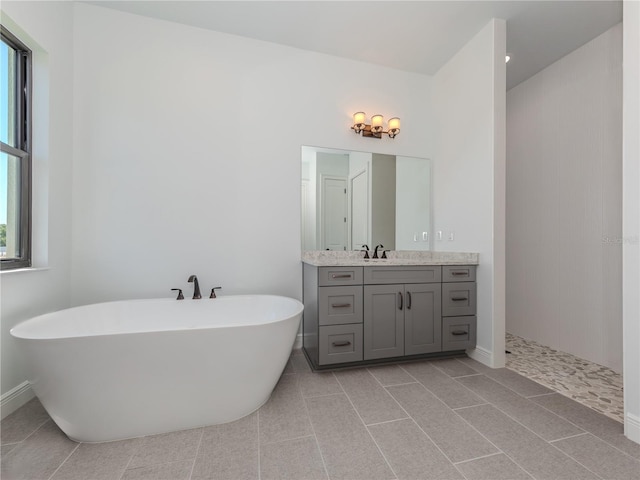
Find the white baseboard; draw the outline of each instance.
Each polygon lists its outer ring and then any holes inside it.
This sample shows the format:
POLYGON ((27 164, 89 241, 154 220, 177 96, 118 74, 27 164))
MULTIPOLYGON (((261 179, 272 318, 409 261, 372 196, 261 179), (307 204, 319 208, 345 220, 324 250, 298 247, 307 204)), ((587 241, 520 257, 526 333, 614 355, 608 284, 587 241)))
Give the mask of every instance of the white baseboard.
POLYGON ((293 347, 294 350, 299 349, 301 349, 303 345, 302 339, 302 335, 301 333, 297 334, 293 347))
POLYGON ((475 349, 471 349, 466 352, 469 357, 489 367, 494 368, 493 356, 492 352, 477 345, 475 349))
POLYGON ((28 381, 26 381, 7 392, 0 397, 0 418, 3 419, 33 398, 35 395, 28 381))
POLYGON ((635 442, 640 444, 640 417, 627 413, 625 417, 624 432, 626 437, 635 442))

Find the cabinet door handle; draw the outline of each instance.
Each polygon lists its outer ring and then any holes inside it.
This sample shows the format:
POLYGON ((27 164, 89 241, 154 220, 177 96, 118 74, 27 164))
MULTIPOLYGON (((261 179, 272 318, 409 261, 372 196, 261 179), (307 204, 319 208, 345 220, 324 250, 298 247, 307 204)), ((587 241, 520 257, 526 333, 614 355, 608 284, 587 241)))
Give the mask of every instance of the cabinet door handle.
POLYGON ((463 330, 456 330, 451 332, 451 334, 455 336, 466 335, 468 334, 468 332, 463 330))
POLYGON ((333 274, 332 273, 331 278, 335 279, 348 278, 352 278, 352 275, 350 274, 333 274))
POLYGON ((470 274, 466 271, 453 271, 452 270, 451 275, 456 276, 467 276, 470 274))
POLYGON ((464 301, 468 300, 468 297, 452 297, 451 300, 454 301, 464 301))
POLYGON ((332 345, 336 347, 341 347, 351 345, 351 342, 349 341, 336 341, 332 342, 332 345))
POLYGON ((402 292, 398 292, 399 307, 399 310, 402 310, 403 308, 403 297, 402 292))
POLYGON ((406 292, 407 296, 407 310, 411 309, 411 305, 412 301, 411 293, 410 292, 406 292))
POLYGON ((331 304, 332 308, 346 308, 351 307, 351 304, 349 303, 344 303, 342 304, 331 304))

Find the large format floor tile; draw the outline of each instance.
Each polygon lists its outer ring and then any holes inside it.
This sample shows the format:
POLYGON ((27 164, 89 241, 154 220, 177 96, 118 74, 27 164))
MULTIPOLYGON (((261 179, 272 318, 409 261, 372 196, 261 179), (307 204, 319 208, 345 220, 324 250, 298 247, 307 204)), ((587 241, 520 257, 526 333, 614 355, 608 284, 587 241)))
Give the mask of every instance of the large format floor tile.
POLYGON ((463 473, 467 480, 532 480, 531 476, 503 453, 456 464, 456 467, 463 473))
POLYGON ((128 466, 131 459, 144 442, 144 438, 133 439, 113 442, 91 444, 87 443, 80 444, 70 457, 65 461, 52 478, 52 480, 84 480, 88 479, 97 480, 118 480, 128 466))
POLYGON ((457 410, 459 414, 495 445, 533 476, 538 479, 578 480, 598 479, 596 475, 520 424, 507 416, 491 404, 457 410))
POLYGON ((398 479, 450 480, 465 479, 460 473, 424 432, 418 426, 411 418, 402 420, 373 425, 368 427, 375 440, 398 479))
POLYGON ((408 417, 406 413, 393 398, 368 371, 367 369, 355 369, 341 372, 336 372, 336 376, 339 382, 360 416, 362 420, 366 425, 400 419, 408 417))
POLYGON ((0 427, 2 480, 203 480, 207 479, 240 480, 366 480, 455 480, 632 479, 640 464, 640 446, 624 437, 622 424, 506 369, 491 369, 469 358, 423 361, 319 373, 312 372, 301 352, 295 351, 269 401, 250 416, 225 424, 107 443, 89 444, 71 442, 54 424, 36 399, 3 420, 0 427))
POLYGON ((254 413, 234 422, 204 428, 191 479, 196 480, 201 480, 213 478, 231 478, 239 480, 257 479, 259 475, 258 413, 254 413))
POLYGON ((12 444, 21 442, 33 433, 47 421, 49 420, 49 416, 37 398, 33 398, 19 409, 2 420, 1 436, 3 445, 12 444))
POLYGON ((486 402, 469 390, 463 387, 454 379, 433 366, 431 362, 417 362, 402 365, 402 368, 419 382, 432 393, 446 404, 449 408, 457 408, 470 406, 484 403, 486 402))
POLYGON ((311 426, 297 376, 288 374, 282 376, 268 402, 259 411, 259 430, 261 443, 279 442, 290 439, 311 435, 311 426))
POLYGON ((540 436, 546 440, 554 440, 583 433, 584 431, 526 398, 519 395, 511 390, 483 375, 459 378, 458 381, 484 399, 540 436))
POLYGON ((496 453, 497 449, 468 424, 460 418, 457 413, 449 408, 420 384, 409 384, 400 386, 388 387, 389 391, 400 404, 422 429, 453 463, 496 453))
POLYGON ((379 479, 387 480, 395 477, 373 439, 353 408, 345 394, 306 398, 310 416, 330 479, 370 480, 379 479))
POLYGON ((260 480, 324 480, 328 478, 315 436, 309 436, 301 438, 261 446, 260 457, 260 480))
POLYGON ((4 480, 28 480, 49 479, 66 459, 79 445, 66 437, 53 421, 49 420, 8 454, 2 460, 0 477, 4 480))
POLYGON ((634 459, 608 444, 590 434, 586 434, 553 442, 554 447, 555 446, 597 474, 604 479, 619 480, 637 480, 640 476, 640 461, 634 459))

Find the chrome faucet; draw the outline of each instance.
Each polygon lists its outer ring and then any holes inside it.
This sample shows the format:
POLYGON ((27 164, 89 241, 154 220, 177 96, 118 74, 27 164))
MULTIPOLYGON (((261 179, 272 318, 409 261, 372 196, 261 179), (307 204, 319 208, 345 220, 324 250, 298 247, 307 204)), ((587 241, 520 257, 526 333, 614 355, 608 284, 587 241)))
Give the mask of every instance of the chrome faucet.
MULTIPOLYGON (((380 248, 384 249, 384 246, 381 244, 380 244, 375 247, 374 253, 372 258, 376 259, 379 258, 378 255, 378 249, 380 248)), ((386 259, 386 256, 385 257, 386 259)))
POLYGON ((189 283, 194 283, 194 290, 193 299, 200 299, 202 298, 199 286, 198 280, 196 275, 191 275, 188 280, 189 283))

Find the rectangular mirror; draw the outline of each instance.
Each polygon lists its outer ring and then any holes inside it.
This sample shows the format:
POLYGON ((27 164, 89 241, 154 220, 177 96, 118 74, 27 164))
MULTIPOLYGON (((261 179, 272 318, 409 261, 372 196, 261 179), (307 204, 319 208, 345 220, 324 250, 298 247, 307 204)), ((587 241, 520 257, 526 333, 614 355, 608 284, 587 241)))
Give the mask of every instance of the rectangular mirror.
POLYGON ((388 250, 430 250, 431 240, 431 167, 429 159, 318 147, 302 146, 301 210, 302 214, 301 229, 302 251, 323 250, 360 250, 365 243, 372 249, 380 243, 388 250))

